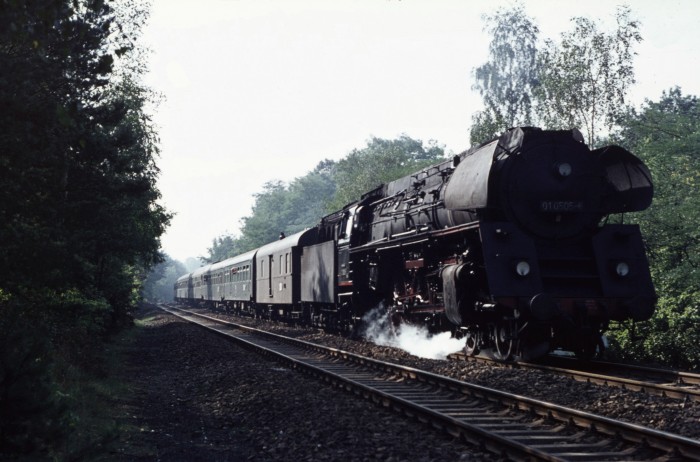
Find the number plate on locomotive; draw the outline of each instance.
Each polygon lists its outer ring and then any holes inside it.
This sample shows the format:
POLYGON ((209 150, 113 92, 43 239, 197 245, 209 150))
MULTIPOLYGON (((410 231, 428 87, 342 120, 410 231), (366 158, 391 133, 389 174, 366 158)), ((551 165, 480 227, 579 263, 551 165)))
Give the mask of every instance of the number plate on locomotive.
POLYGON ((540 201, 540 210, 544 212, 561 213, 565 213, 578 212, 583 210, 583 201, 540 201))

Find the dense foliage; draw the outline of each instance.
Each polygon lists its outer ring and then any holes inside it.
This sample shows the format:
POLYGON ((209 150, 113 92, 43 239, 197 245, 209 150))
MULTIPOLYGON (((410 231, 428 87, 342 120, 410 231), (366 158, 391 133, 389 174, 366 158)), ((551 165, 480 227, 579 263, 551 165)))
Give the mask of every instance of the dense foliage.
POLYGON ((413 139, 403 134, 398 139, 390 140, 373 138, 368 141, 366 147, 352 150, 348 155, 339 161, 335 169, 334 178, 337 184, 337 190, 335 196, 329 203, 329 211, 341 209, 344 205, 359 199, 361 195, 383 184, 412 173, 421 168, 439 162, 444 155, 444 149, 431 139, 425 147, 422 141, 413 139))
POLYGON ((133 5, 128 10, 104 1, 22 1, 4 0, 0 2, 0 161, 0 243, 0 339, 0 451, 32 454, 38 458, 55 454, 61 435, 68 435, 74 416, 65 410, 71 400, 62 389, 67 378, 50 364, 71 364, 90 369, 103 335, 127 320, 138 295, 138 275, 160 260, 159 239, 171 217, 157 202, 157 136, 144 108, 151 94, 138 83, 138 66, 128 60, 145 11, 133 5))
POLYGON ((659 299, 656 313, 650 321, 633 327, 620 326, 620 330, 613 332, 622 356, 688 367, 700 368, 700 231, 697 226, 700 207, 700 100, 694 96, 683 95, 677 87, 663 94, 659 102, 648 101, 640 111, 631 111, 621 134, 623 142, 649 165, 655 181, 655 197, 650 209, 642 214, 636 214, 632 220, 639 222, 645 237, 654 281, 659 299))

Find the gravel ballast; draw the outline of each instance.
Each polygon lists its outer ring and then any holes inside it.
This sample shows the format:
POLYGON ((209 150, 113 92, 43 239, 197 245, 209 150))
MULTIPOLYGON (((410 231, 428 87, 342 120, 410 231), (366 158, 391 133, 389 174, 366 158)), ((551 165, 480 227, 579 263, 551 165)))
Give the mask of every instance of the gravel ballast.
POLYGON ((378 359, 405 365, 472 383, 518 394, 604 416, 700 440, 700 402, 674 399, 633 391, 576 381, 572 378, 554 375, 543 371, 513 368, 493 363, 466 361, 435 360, 419 358, 397 348, 378 346, 366 341, 349 339, 308 328, 298 327, 262 320, 233 317, 215 311, 215 316, 247 324, 267 330, 378 359))
POLYGON ((291 370, 157 309, 145 308, 136 314, 140 321, 131 343, 121 346, 125 361, 116 378, 126 384, 129 393, 113 402, 113 411, 119 427, 119 438, 109 448, 108 460, 139 461, 239 461, 243 460, 286 461, 374 461, 498 460, 493 456, 420 423, 291 370))

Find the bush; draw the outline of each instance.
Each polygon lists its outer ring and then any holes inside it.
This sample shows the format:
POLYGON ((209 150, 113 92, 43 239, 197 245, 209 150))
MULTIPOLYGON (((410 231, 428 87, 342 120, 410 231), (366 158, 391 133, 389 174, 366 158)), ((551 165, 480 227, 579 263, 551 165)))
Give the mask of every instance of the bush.
POLYGON ((64 437, 67 418, 67 413, 57 384, 53 377, 51 344, 46 326, 32 311, 13 303, 3 302, 0 306, 0 459, 3 454, 22 454, 28 456, 46 455, 54 451, 64 437))
POLYGON ((700 299, 700 292, 684 293, 674 297, 662 296, 659 300, 656 312, 650 320, 633 326, 619 326, 608 334, 611 340, 611 355, 617 359, 642 361, 687 369, 700 369, 700 316, 694 302, 700 299))

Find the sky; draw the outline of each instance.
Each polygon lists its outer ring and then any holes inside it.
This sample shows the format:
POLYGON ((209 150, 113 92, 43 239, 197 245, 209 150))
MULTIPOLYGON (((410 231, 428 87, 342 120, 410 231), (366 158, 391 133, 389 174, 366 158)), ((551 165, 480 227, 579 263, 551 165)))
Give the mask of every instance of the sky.
MULTIPOLYGON (((487 61, 489 37, 483 29, 482 15, 513 6, 513 0, 352 0, 314 1, 304 0, 152 0, 151 16, 141 39, 150 52, 145 84, 164 97, 152 116, 160 136, 159 183, 163 205, 175 215, 162 241, 163 252, 178 260, 207 255, 214 237, 239 232, 241 218, 250 215, 255 195, 269 180, 291 181, 306 174, 324 159, 340 159, 356 148, 361 150, 372 136, 393 139, 403 134, 425 141, 435 140, 453 154, 468 149, 471 115, 483 107, 473 87, 472 70, 487 61)), ((696 0, 627 0, 635 18, 640 19, 643 42, 636 46, 635 70, 637 82, 630 95, 638 106, 646 99, 658 100, 663 90, 679 85, 685 94, 700 95, 700 26, 700 3, 696 0)), ((560 33, 571 29, 570 17, 583 16, 598 20, 600 29, 613 30, 616 0, 522 0, 525 10, 540 28, 542 38, 558 38, 560 33)))

